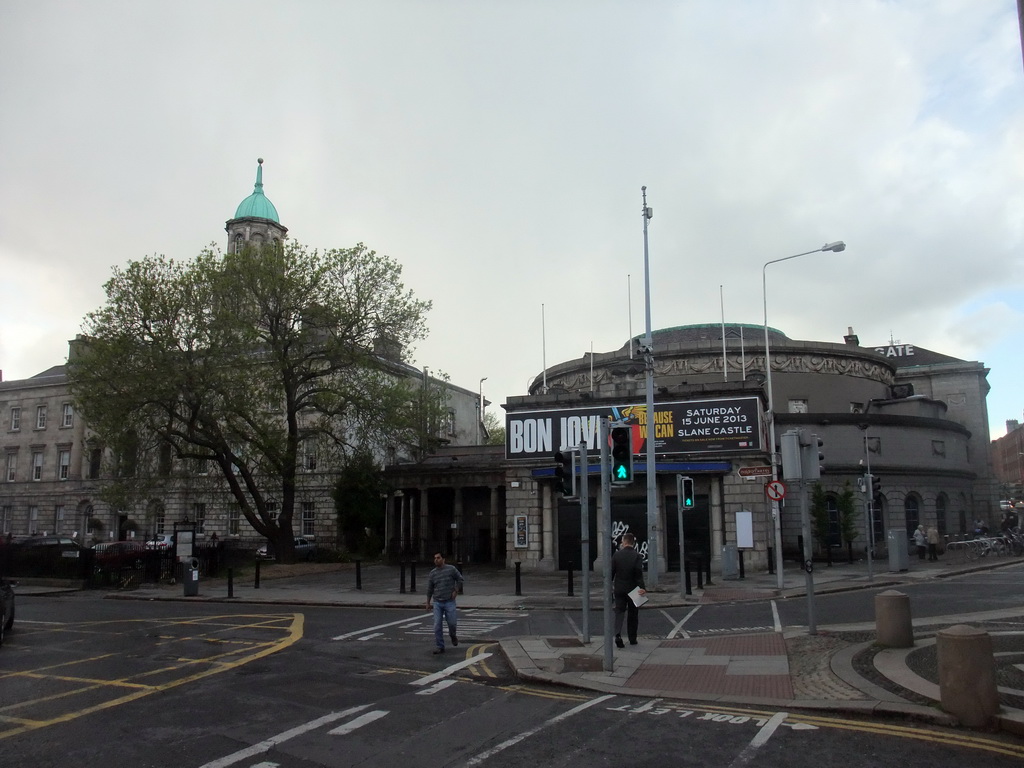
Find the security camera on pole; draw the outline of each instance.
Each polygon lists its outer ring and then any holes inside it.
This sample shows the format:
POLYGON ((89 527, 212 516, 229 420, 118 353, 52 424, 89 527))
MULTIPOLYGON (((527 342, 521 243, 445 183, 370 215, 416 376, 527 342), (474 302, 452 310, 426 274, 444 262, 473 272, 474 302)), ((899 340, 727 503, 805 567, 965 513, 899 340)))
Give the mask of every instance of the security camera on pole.
POLYGON ((814 604, 813 561, 813 551, 807 487, 820 479, 823 441, 816 435, 803 430, 791 429, 781 436, 780 441, 783 475, 786 480, 795 480, 799 482, 800 495, 801 524, 803 540, 803 567, 805 578, 808 606, 808 632, 812 635, 817 634, 814 604))

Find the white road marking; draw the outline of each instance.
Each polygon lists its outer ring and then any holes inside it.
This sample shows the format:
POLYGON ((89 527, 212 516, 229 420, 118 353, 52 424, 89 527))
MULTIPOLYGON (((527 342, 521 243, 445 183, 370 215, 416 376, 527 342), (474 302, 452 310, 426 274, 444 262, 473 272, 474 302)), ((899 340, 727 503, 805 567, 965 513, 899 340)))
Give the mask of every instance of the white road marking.
POLYGON ((345 735, 365 725, 375 721, 389 714, 387 711, 375 710, 366 713, 348 722, 329 731, 329 735, 345 735))
POLYGON ((759 729, 757 733, 751 741, 729 766, 729 768, 738 768, 748 763, 753 757, 757 749, 764 745, 775 731, 783 722, 788 716, 788 712, 777 712, 770 718, 766 724, 759 729))
POLYGON ((432 683, 437 680, 447 677, 454 672, 477 663, 491 656, 491 653, 483 653, 469 659, 450 666, 438 672, 413 681, 409 684, 416 686, 423 686, 432 683))
MULTIPOLYGON (((409 622, 408 617, 396 621, 367 628, 337 636, 332 638, 332 640, 343 640, 377 630, 409 622)), ((432 614, 428 614, 420 618, 432 618, 432 614)))
POLYGON ((280 764, 279 763, 269 762, 264 761, 249 767, 252 768, 279 768, 280 764))
POLYGON ((544 722, 471 758, 464 765, 468 767, 479 765, 496 754, 534 735, 543 729, 575 715, 590 707, 615 697, 609 694, 583 703, 572 709, 567 711, 544 722))
POLYGON ((782 627, 779 615, 776 600, 770 601, 773 618, 773 626, 775 632, 782 632, 782 627))
POLYGON ((682 634, 683 638, 688 638, 689 635, 686 631, 682 630, 683 625, 698 611, 701 606, 696 606, 681 620, 672 629, 667 636, 667 639, 673 639, 678 634, 682 634))
POLYGON ((432 695, 441 691, 457 683, 457 680, 451 679, 448 679, 440 681, 431 687, 417 692, 416 695, 432 695))
POLYGON ((366 704, 338 712, 331 713, 291 729, 244 749, 205 764, 199 768, 224 768, 246 759, 257 756, 286 741, 366 709, 371 705, 366 704))
POLYGON ((357 639, 360 641, 365 641, 373 638, 382 636, 384 633, 380 632, 376 632, 366 635, 362 636, 357 639))

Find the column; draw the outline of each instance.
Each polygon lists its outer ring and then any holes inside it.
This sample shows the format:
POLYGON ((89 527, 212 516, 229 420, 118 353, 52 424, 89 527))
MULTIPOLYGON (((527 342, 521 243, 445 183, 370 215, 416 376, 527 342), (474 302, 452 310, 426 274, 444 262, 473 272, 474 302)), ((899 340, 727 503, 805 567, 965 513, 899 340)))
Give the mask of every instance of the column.
MULTIPOLYGON (((554 519, 552 493, 552 485, 548 483, 543 483, 539 485, 541 493, 541 521, 542 525, 540 558, 537 564, 538 570, 547 571, 554 571, 557 565, 554 555, 553 538, 553 523, 554 519)), ((529 547, 533 547, 532 540, 529 547)))
POLYGON ((500 518, 499 505, 499 487, 492 484, 489 489, 490 533, 490 541, 491 557, 492 563, 496 564, 499 562, 500 548, 500 536, 504 536, 506 527, 503 520, 500 518))
POLYGON ((428 535, 431 530, 429 523, 429 488, 423 487, 419 489, 420 506, 419 515, 419 547, 420 559, 430 563, 433 553, 427 551, 428 545, 428 535))

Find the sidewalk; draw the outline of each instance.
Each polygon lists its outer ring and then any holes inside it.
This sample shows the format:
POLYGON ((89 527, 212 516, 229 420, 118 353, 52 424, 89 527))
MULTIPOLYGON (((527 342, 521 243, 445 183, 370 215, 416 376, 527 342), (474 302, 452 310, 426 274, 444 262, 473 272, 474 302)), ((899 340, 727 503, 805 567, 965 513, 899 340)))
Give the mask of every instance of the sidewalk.
MULTIPOLYGON (((984 628, 1000 643, 996 662, 1010 666, 1024 654, 1024 636, 1007 625, 1024 617, 1024 609, 914 620, 915 646, 910 649, 876 649, 874 623, 822 626, 811 636, 803 626, 778 632, 759 628, 707 636, 654 637, 641 634, 638 645, 612 651, 612 670, 605 670, 602 575, 591 573, 591 642, 584 644, 581 637, 523 637, 501 640, 500 648, 519 678, 628 695, 866 714, 899 715, 952 726, 956 721, 940 709, 933 634, 944 627, 964 623, 984 628)), ((428 568, 417 568, 415 592, 407 569, 405 593, 401 592, 398 566, 371 565, 360 568, 361 589, 357 589, 355 565, 354 564, 266 567, 256 589, 252 576, 233 582, 230 598, 227 579, 209 579, 199 585, 199 596, 184 597, 181 585, 156 585, 108 595, 117 599, 130 599, 405 608, 423 610, 428 568)), ((573 574, 573 596, 569 597, 567 573, 521 573, 521 595, 515 595, 515 570, 467 565, 465 593, 459 599, 460 609, 581 609, 582 574, 573 574)), ((815 594, 862 589, 899 589, 900 585, 1017 564, 1015 559, 965 561, 948 555, 936 563, 913 560, 907 572, 889 573, 886 561, 875 561, 870 577, 866 562, 814 564, 815 594)), ((781 590, 776 575, 762 572, 723 582, 718 578, 698 589, 694 577, 692 595, 681 594, 678 573, 661 574, 659 589, 649 591, 644 611, 745 600, 804 598, 806 575, 788 563, 781 590)), ((1000 727, 1024 736, 1024 689, 1001 689, 1000 727)), ((42 594, 54 588, 19 585, 18 594, 42 594)))

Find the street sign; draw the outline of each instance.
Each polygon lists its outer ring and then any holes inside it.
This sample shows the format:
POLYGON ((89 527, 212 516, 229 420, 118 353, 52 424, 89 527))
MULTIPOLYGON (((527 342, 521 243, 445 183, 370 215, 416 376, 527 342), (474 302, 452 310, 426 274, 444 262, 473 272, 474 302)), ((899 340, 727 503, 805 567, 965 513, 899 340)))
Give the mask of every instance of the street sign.
POLYGON ((762 477, 771 476, 772 472, 772 468, 769 466, 751 466, 739 468, 738 473, 741 477, 762 477))
POLYGON ((774 501, 779 501, 784 498, 786 490, 785 486, 781 481, 775 480, 766 484, 765 491, 768 498, 774 501))

